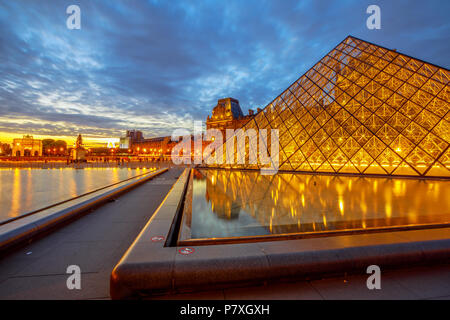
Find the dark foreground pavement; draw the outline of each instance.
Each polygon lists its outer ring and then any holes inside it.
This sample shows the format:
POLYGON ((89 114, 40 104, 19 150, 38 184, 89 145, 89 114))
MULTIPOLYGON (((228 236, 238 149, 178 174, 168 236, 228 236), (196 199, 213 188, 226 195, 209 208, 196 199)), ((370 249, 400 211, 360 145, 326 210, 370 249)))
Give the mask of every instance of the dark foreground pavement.
POLYGON ((196 293, 189 293, 155 297, 152 299, 175 300, 300 300, 423 300, 427 299, 434 300, 450 300, 450 265, 444 263, 443 265, 416 267, 394 270, 381 270, 381 289, 368 290, 366 283, 369 275, 355 275, 308 281, 298 281, 273 283, 268 285, 237 288, 196 293))
POLYGON ((0 299, 109 299, 109 278, 112 270, 160 204, 178 177, 182 173, 182 169, 174 168, 121 196, 114 201, 107 204, 36 241, 26 246, 20 248, 0 260, 0 299), (81 290, 68 290, 66 283, 69 276, 66 272, 68 265, 78 265, 81 270, 81 290))

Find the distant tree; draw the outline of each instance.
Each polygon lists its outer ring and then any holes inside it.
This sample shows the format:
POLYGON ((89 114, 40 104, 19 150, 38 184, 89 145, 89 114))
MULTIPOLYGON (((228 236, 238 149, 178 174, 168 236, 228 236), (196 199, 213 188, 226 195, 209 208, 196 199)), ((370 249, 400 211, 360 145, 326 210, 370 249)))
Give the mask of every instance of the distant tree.
POLYGON ((8 156, 11 155, 12 150, 10 144, 6 143, 1 143, 0 141, 0 155, 4 156, 8 156))
POLYGON ((65 141, 61 140, 57 140, 56 142, 55 140, 55 145, 66 148, 67 147, 67 143, 65 141))
POLYGON ((43 154, 47 156, 59 156, 66 155, 67 153, 67 144, 66 142, 62 140, 44 139, 43 141, 42 139, 43 150, 43 154))
POLYGON ((42 142, 43 151, 43 155, 48 155, 46 156, 52 155, 53 147, 53 143, 56 141, 52 139, 43 139, 42 142))
POLYGON ((57 155, 66 155, 67 151, 67 143, 65 141, 61 140, 56 140, 53 145, 56 150, 57 155))

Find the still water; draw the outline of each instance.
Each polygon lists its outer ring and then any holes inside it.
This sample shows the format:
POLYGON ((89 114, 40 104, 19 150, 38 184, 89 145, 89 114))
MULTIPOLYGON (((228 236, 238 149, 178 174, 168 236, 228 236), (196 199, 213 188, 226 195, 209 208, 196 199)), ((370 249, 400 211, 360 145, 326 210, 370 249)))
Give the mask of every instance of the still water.
POLYGON ((0 169, 0 221, 21 215, 47 206, 94 190, 149 171, 149 169, 107 168, 93 168, 75 169, 71 168, 51 169, 0 169))
POLYGON ((450 223, 450 181, 410 179, 339 176, 283 173, 271 176, 262 176, 258 172, 215 170, 195 170, 194 178, 188 189, 183 218, 180 240, 204 238, 220 238, 246 236, 351 230, 442 223, 450 223))

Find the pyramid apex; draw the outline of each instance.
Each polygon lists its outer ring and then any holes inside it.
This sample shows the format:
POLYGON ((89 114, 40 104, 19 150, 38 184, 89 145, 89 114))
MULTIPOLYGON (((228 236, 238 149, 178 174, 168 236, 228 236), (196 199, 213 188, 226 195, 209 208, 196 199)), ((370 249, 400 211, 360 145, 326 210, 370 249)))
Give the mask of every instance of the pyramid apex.
POLYGON ((347 174, 397 176, 450 177, 450 139, 445 128, 444 116, 449 112, 449 99, 450 71, 446 69, 355 37, 349 34, 336 48, 332 50, 264 108, 263 114, 258 113, 253 120, 246 123, 242 129, 265 128, 279 129, 282 148, 279 171, 324 172, 335 174, 347 174), (431 132, 431 123, 436 126, 431 132))

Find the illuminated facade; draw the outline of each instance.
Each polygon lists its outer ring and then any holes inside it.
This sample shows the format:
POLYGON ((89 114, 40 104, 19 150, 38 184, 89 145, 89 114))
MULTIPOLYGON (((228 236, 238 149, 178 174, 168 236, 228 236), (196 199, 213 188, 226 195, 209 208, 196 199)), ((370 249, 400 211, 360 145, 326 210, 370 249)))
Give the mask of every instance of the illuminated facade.
MULTIPOLYGON (((450 125, 449 103, 450 99, 449 70, 349 36, 254 117, 244 125, 244 129, 278 129, 280 138, 279 163, 280 171, 324 172, 333 173, 450 177, 450 125)), ((259 169, 260 165, 222 165, 225 167, 259 169)))
POLYGON ((171 155, 172 148, 178 143, 171 140, 171 136, 166 136, 164 137, 160 137, 144 139, 142 140, 133 142, 131 149, 131 151, 133 154, 145 157, 156 160, 156 159, 165 160, 169 160, 171 155))
POLYGON ((212 117, 208 116, 206 122, 207 129, 216 129, 220 130, 225 133, 225 129, 236 129, 240 128, 247 122, 254 117, 253 110, 249 110, 249 115, 244 115, 240 106, 239 101, 233 98, 226 98, 222 99, 219 99, 217 105, 213 108, 212 113, 212 117))
POLYGON ((141 131, 133 130, 127 130, 126 133, 125 137, 121 137, 120 140, 119 148, 124 149, 126 149, 131 148, 134 143, 138 143, 145 140, 142 132, 141 131))
POLYGON ((30 157, 34 156, 39 157, 37 156, 42 156, 42 140, 38 140, 33 138, 33 136, 28 135, 24 135, 22 139, 14 139, 13 142, 12 152, 12 156, 21 157, 21 156, 30 157))

